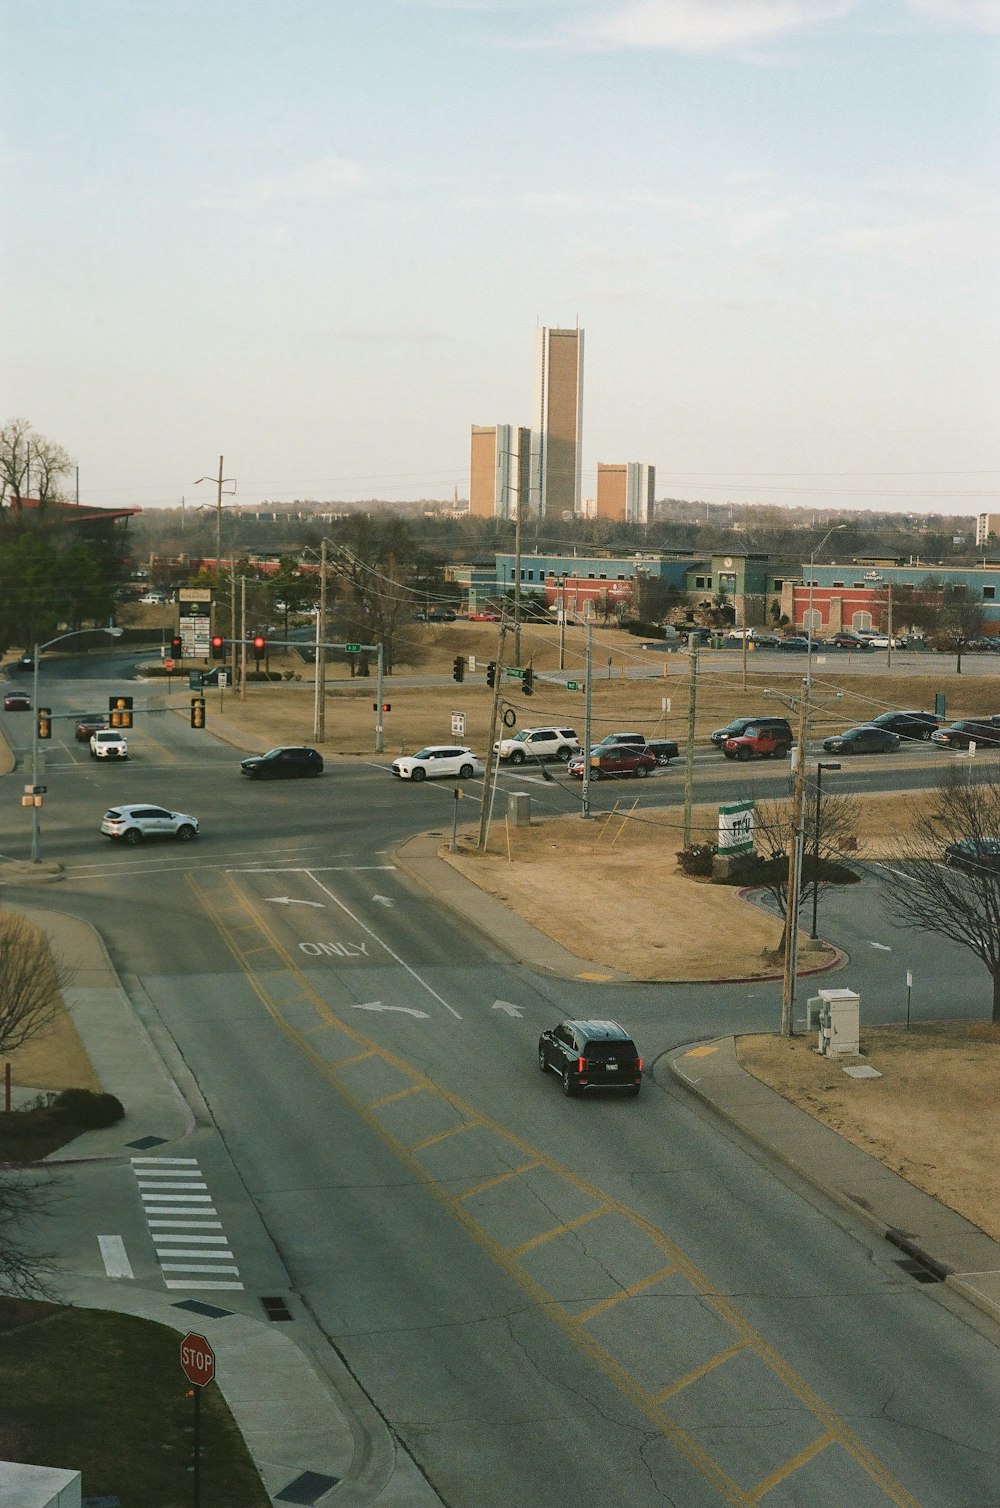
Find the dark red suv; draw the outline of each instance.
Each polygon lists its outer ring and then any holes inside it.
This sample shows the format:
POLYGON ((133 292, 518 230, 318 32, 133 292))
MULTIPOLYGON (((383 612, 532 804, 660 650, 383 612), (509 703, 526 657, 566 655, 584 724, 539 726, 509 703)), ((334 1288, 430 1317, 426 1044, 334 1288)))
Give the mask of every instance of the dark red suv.
MULTIPOLYGON (((642 746, 622 745, 607 746, 591 749, 590 762, 590 779, 598 779, 614 776, 647 776, 657 765, 656 755, 642 746)), ((585 769, 585 760, 582 754, 571 759, 567 768, 570 775, 582 779, 585 769)))
POLYGON ((768 718, 749 724, 740 735, 727 739, 722 749, 727 759, 742 761, 771 757, 780 758, 789 756, 793 739, 790 725, 786 719, 768 718))

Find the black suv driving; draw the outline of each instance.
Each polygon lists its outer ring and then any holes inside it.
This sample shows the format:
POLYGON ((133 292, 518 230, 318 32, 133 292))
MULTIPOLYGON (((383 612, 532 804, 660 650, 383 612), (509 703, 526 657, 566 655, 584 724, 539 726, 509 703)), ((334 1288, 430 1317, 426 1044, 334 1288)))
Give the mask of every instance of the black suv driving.
POLYGON ((241 761, 241 772, 250 778, 263 779, 317 776, 323 773, 324 765, 322 757, 316 750, 303 746, 284 746, 275 748, 260 756, 254 756, 241 761))
POLYGON ((887 729, 905 739, 917 739, 928 742, 942 720, 934 714, 922 711, 908 710, 909 711, 885 712, 871 719, 871 725, 887 729))
POLYGON ((538 1044, 538 1064, 541 1072, 554 1071, 560 1078, 564 1095, 573 1096, 578 1090, 601 1089, 620 1089, 637 1096, 642 1080, 642 1060, 633 1041, 623 1027, 614 1021, 569 1019, 541 1034, 538 1044))

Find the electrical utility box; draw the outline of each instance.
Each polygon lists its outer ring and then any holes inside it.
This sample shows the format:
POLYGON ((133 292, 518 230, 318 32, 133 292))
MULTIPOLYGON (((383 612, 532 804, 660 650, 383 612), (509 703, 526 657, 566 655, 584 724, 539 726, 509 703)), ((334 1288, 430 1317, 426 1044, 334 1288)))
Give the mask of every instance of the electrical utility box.
POLYGON ((825 1055, 860 1055, 860 998, 857 993, 847 989, 820 990, 818 995, 807 1002, 810 1026, 818 1025, 818 1051, 825 1055))

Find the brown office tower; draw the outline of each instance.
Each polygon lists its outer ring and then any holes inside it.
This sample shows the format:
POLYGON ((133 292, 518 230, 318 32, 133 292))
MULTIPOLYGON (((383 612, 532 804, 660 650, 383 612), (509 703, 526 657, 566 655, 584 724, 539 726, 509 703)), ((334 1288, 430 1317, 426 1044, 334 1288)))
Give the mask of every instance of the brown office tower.
POLYGON ((544 516, 571 515, 580 512, 584 332, 579 329, 538 328, 536 335, 535 400, 531 468, 531 511, 544 516))
POLYGON ((529 502, 529 472, 531 453, 531 434, 529 428, 510 425, 481 426, 473 424, 471 434, 470 479, 470 516, 514 519, 520 501, 522 521, 526 516, 529 502))
POLYGON ((654 509, 655 467, 645 463, 634 462, 621 464, 598 463, 597 474, 596 515, 600 517, 619 521, 646 524, 652 519, 654 509))

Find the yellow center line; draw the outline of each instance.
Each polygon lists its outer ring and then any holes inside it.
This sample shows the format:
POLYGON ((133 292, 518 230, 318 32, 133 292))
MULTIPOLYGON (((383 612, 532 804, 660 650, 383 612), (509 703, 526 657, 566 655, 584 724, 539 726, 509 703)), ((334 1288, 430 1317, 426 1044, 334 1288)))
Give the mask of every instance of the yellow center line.
POLYGON ((766 1494, 826 1448, 837 1443, 837 1436, 832 1432, 826 1432, 813 1441, 766 1478, 762 1479, 752 1491, 750 1500, 755 1503, 760 1502, 766 1494))
POLYGON ((459 1200, 466 1200, 506 1182, 519 1177, 544 1165, 542 1158, 537 1157, 516 1167, 481 1182, 459 1196, 459 1200))
POLYGON ((480 1123, 476 1120, 466 1120, 461 1123, 429 1136, 420 1141, 410 1144, 410 1151, 415 1152, 429 1148, 470 1130, 480 1123))
MULTIPOLYGON (((596 1303, 586 1310, 577 1313, 575 1317, 578 1323, 585 1324, 598 1314, 607 1311, 621 1302, 637 1295, 657 1283, 665 1276, 677 1270, 675 1264, 670 1264, 650 1275, 596 1303)), ((658 1393, 655 1397, 660 1398, 658 1393)))
POLYGON ((655 1401, 662 1403, 708 1375, 718 1366, 732 1359, 747 1349, 747 1342, 741 1341, 707 1359, 704 1363, 679 1378, 673 1383, 652 1395, 655 1401))
POLYGON ((567 1232, 577 1229, 593 1220, 610 1212, 607 1207, 601 1207, 590 1211, 534 1237, 514 1248, 508 1248, 508 1255, 516 1258, 544 1244, 550 1240, 567 1232))
POLYGON ((375 1110, 403 1099, 424 1092, 424 1085, 414 1084, 394 1092, 376 1100, 368 1102, 370 1109, 375 1110))

